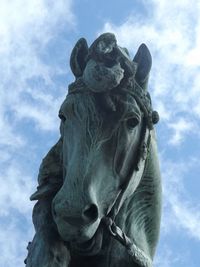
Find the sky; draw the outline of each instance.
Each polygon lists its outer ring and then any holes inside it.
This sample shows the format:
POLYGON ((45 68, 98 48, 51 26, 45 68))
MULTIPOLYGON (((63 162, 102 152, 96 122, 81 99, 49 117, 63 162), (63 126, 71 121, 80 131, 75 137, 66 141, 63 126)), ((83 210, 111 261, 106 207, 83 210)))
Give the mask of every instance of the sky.
POLYGON ((200 0, 112 0, 108 1, 86 0, 8 0, 0 0, 0 152, 0 267, 22 266, 27 253, 26 248, 28 241, 32 240, 34 233, 31 216, 34 203, 29 201, 30 195, 35 191, 39 166, 43 157, 59 138, 59 127, 58 110, 67 93, 67 87, 74 79, 69 67, 69 59, 71 51, 77 40, 82 37, 86 38, 90 45, 102 32, 113 32, 116 36, 120 46, 127 47, 133 58, 140 43, 145 43, 151 51, 153 62, 149 84, 149 89, 154 107, 160 113, 160 123, 156 126, 163 187, 163 207, 160 239, 155 259, 154 267, 198 267, 200 260, 200 206, 199 197, 200 183, 199 179, 200 137, 200 25, 200 0))

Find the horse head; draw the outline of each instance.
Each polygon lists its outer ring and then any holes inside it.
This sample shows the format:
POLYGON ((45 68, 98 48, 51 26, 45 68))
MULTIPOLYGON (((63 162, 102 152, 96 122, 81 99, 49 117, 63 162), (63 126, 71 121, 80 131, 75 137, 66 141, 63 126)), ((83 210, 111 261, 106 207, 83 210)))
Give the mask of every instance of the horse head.
POLYGON ((63 164, 63 184, 53 201, 53 215, 61 237, 75 246, 80 245, 92 239, 96 233, 98 240, 89 253, 96 254, 101 246, 100 242, 101 236, 97 230, 103 217, 109 214, 127 178, 137 166, 142 133, 145 129, 145 116, 134 96, 135 86, 144 91, 143 95, 148 97, 145 91, 151 64, 150 54, 146 46, 142 45, 136 55, 133 62, 127 52, 118 46, 114 34, 102 34, 88 49, 85 39, 79 40, 72 53, 71 60, 71 68, 76 77, 76 81, 70 86, 69 94, 62 105, 59 114, 61 121, 61 129, 63 164))

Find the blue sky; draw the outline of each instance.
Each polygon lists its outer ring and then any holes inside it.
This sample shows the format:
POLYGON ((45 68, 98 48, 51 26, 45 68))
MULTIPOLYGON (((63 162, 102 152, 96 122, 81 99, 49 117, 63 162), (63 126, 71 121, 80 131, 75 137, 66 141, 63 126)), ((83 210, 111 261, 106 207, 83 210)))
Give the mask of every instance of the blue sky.
POLYGON ((29 201, 29 197, 37 185, 37 178, 38 168, 42 158, 59 137, 59 120, 57 116, 58 110, 67 92, 67 86, 73 79, 69 66, 69 58, 71 50, 78 39, 83 36, 91 43, 100 33, 109 31, 115 33, 119 44, 128 48, 133 56, 141 43, 146 43, 152 53, 153 61, 149 87, 155 108, 160 112, 161 122, 156 126, 163 182, 163 213, 160 240, 155 261, 155 267, 199 267, 200 235, 199 171, 200 145, 200 89, 199 85, 200 77, 200 0, 175 0, 171 1, 163 0, 113 0, 107 1, 85 0, 33 0, 29 1, 17 0, 0 0, 0 7, 0 113, 0 256, 0 267, 23 266, 23 261, 26 255, 26 246, 28 241, 32 239, 34 231, 31 220, 31 215, 33 204, 29 201))

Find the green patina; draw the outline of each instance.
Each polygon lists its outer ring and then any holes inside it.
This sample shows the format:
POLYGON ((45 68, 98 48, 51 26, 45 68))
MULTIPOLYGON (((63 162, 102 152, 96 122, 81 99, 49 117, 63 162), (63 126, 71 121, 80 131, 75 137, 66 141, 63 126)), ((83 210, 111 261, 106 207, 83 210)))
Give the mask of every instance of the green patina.
POLYGON ((142 44, 132 61, 127 50, 118 46, 115 36, 109 32, 99 36, 89 48, 84 38, 80 39, 75 46, 71 54, 70 65, 76 79, 69 87, 68 95, 61 106, 59 116, 61 120, 60 133, 60 138, 43 160, 39 170, 37 191, 31 196, 31 200, 38 200, 33 210, 33 221, 36 232, 32 242, 28 244, 28 255, 25 261, 27 267, 117 267, 134 267, 152 267, 157 243, 159 238, 161 207, 161 184, 154 125, 159 119, 157 112, 153 111, 150 96, 147 90, 148 79, 152 61, 150 53, 146 45, 142 44))

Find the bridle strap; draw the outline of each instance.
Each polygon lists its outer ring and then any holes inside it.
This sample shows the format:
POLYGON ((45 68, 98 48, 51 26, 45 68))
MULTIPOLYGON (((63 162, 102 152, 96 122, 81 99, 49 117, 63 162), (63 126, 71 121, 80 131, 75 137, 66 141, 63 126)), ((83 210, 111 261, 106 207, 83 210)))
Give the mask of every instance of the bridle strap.
POLYGON ((135 262, 141 267, 152 267, 152 261, 149 256, 148 256, 132 241, 131 240, 115 223, 112 219, 108 217, 104 217, 102 220, 102 221, 106 227, 111 237, 112 237, 123 245, 126 249, 128 253, 134 261, 135 262))
POLYGON ((136 166, 131 174, 127 177, 126 181, 115 202, 110 212, 109 213, 109 217, 113 220, 114 220, 125 200, 129 197, 130 197, 137 187, 140 181, 143 174, 146 162, 146 159, 149 147, 151 135, 150 129, 149 131, 148 127, 145 131, 144 137, 140 144, 139 151, 139 160, 136 166))
POLYGON ((116 225, 114 221, 116 216, 119 212, 125 200, 131 196, 136 189, 143 175, 145 169, 147 154, 149 149, 151 136, 151 131, 147 128, 143 139, 140 145, 140 158, 138 163, 132 174, 128 177, 126 182, 123 188, 119 194, 111 210, 107 216, 102 219, 102 223, 103 222, 110 235, 124 246, 127 250, 127 251, 134 261, 134 262, 138 263, 141 267, 152 267, 152 261, 149 256, 144 253, 122 230, 121 228, 116 225))

